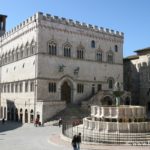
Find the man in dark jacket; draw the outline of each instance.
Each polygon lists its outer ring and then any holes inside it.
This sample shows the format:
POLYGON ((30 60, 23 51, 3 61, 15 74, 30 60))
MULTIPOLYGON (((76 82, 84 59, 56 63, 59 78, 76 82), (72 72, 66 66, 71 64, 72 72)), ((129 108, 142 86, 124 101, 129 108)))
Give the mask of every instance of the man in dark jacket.
POLYGON ((77 136, 76 142, 77 140, 76 144, 77 142, 77 150, 80 150, 81 136, 81 134, 80 132, 77 136))
POLYGON ((72 140, 72 144, 73 150, 78 150, 77 147, 77 137, 78 136, 74 135, 72 140))

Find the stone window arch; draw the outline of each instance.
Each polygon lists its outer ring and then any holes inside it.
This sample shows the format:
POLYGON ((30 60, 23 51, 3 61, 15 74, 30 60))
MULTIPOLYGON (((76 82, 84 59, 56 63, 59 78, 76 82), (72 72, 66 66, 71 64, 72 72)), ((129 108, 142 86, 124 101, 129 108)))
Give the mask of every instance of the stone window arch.
POLYGON ((16 62, 19 58, 19 48, 17 46, 15 53, 15 56, 16 60, 15 58, 16 62))
POLYGON ((7 61, 9 64, 10 60, 10 52, 8 52, 7 57, 7 61))
POLYGON ((77 48, 77 58, 80 59, 84 59, 85 57, 85 49, 82 45, 81 42, 80 44, 77 48))
POLYGON ((110 50, 107 54, 107 62, 109 63, 113 63, 114 61, 114 56, 112 51, 110 50))
POLYGON ((95 48, 96 46, 95 41, 93 39, 91 42, 91 48, 95 48))
POLYGON ((25 92, 28 92, 28 81, 26 81, 25 84, 25 92))
POLYGON ((108 87, 109 89, 113 89, 114 84, 114 80, 111 76, 109 79, 108 77, 107 84, 108 82, 108 87))
POLYGON ((36 49, 35 51, 36 46, 35 45, 35 41, 33 39, 30 45, 30 53, 31 55, 35 54, 35 53, 36 49))
POLYGON ((11 83, 11 91, 13 94, 14 90, 14 83, 11 83))
POLYGON ((49 41, 48 44, 48 53, 51 55, 57 55, 57 46, 56 42, 52 40, 53 41, 49 41))
POLYGON ((12 62, 13 62, 15 57, 14 50, 12 50, 12 62))
POLYGON ((20 50, 20 58, 21 60, 24 56, 23 45, 21 45, 20 50))
POLYGON ((115 45, 114 48, 115 52, 118 52, 118 45, 115 45))
POLYGON ((30 92, 33 92, 34 90, 34 81, 31 81, 30 84, 30 92))
POLYGON ((28 41, 25 46, 25 50, 26 56, 27 58, 30 54, 30 49, 28 41))
POLYGON ((65 43, 63 48, 64 50, 64 57, 71 57, 71 47, 72 47, 70 43, 68 42, 66 43, 65 43))
POLYGON ((7 62, 7 52, 5 55, 5 65, 7 62))
POLYGON ((102 62, 103 60, 103 53, 101 49, 99 48, 96 52, 96 61, 102 62))
POLYGON ((22 91, 23 87, 23 83, 21 81, 19 84, 19 92, 22 92, 23 90, 22 91))

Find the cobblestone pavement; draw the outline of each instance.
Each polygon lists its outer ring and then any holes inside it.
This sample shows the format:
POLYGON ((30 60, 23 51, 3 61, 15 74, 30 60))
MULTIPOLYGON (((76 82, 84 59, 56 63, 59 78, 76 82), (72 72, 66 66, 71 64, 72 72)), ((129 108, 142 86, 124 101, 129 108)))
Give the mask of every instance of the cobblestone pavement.
MULTIPOLYGON (((17 123, 11 122, 6 122, 3 126, 0 121, 0 150, 47 150, 72 150, 72 148, 70 142, 68 142, 62 139, 60 135, 61 135, 61 128, 60 128, 57 126, 50 126, 38 127, 34 127, 33 124, 26 124, 22 125, 17 123)), ((150 150, 150 146, 117 146, 97 145, 81 144, 81 150, 150 150)))

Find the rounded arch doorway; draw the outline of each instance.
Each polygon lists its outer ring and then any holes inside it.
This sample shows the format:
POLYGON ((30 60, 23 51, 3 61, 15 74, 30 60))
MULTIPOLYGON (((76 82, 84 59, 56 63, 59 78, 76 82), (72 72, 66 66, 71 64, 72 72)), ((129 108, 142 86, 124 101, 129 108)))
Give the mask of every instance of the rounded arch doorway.
POLYGON ((71 103, 71 85, 66 81, 62 83, 61 88, 61 99, 62 101, 66 101, 66 103, 71 103))

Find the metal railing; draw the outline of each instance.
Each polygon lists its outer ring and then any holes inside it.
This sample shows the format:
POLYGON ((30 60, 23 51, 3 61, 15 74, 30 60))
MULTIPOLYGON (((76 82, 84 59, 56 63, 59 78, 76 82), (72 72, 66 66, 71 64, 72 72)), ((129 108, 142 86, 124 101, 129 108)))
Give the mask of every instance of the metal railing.
POLYGON ((118 133, 120 132, 112 133, 111 132, 109 133, 104 131, 100 131, 91 129, 88 129, 82 126, 82 120, 76 120, 68 122, 63 122, 62 130, 62 134, 67 137, 72 138, 74 137, 72 136, 79 134, 77 133, 81 133, 81 135, 82 141, 87 142, 100 143, 121 144, 125 144, 136 145, 136 142, 138 146, 138 144, 145 145, 150 145, 150 133, 118 133))

